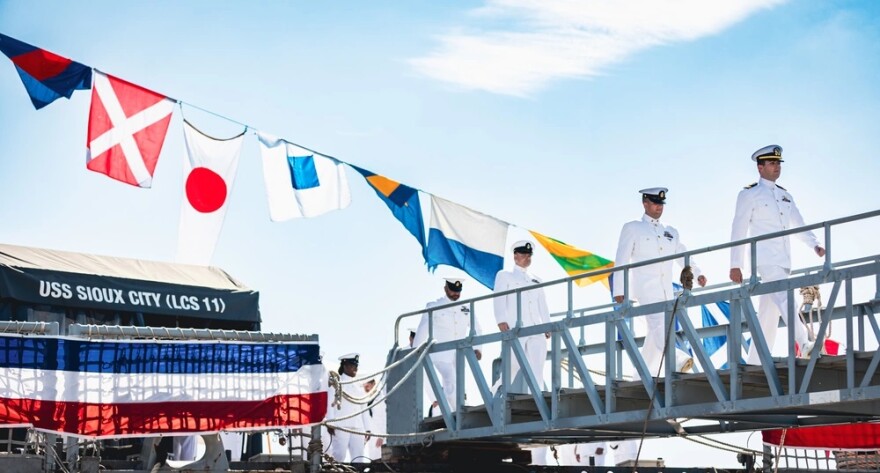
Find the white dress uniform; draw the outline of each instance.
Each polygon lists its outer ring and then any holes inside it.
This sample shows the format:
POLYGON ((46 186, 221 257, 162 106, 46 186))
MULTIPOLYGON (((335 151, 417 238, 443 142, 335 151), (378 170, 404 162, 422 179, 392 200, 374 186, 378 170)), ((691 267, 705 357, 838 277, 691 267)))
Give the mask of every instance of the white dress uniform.
MULTIPOLYGON (((433 339, 438 343, 467 338, 470 334, 470 309, 468 305, 462 304, 433 312, 433 339)), ((444 394, 452 410, 456 409, 455 397, 456 389, 456 359, 454 349, 431 354, 431 360, 442 381, 444 394)), ((427 313, 422 316, 414 339, 413 346, 419 346, 428 339, 429 327, 429 318, 427 313)), ((446 295, 427 304, 426 309, 453 303, 446 295)), ((477 335, 483 334, 479 323, 475 318, 475 331, 477 335)), ((475 350, 482 350, 481 346, 474 346, 475 350)))
MULTIPOLYGON (((615 264, 619 266, 681 253, 687 250, 680 240, 678 231, 645 214, 641 220, 626 223, 622 229, 617 249, 615 264)), ((642 305, 674 299, 673 281, 678 279, 673 271, 673 259, 665 262, 630 269, 629 297, 638 301, 642 305)), ((666 329, 664 322, 663 312, 646 315, 647 329, 642 354, 649 372, 653 374, 660 372, 666 329)), ((613 296, 624 296, 624 272, 614 273, 613 296)), ((676 349, 676 369, 679 370, 691 358, 684 350, 676 349)), ((702 274, 692 257, 690 261, 695 279, 702 274)), ((683 259, 674 260, 684 267, 683 259)))
MULTIPOLYGON (((378 433, 383 434, 387 433, 387 417, 386 402, 371 405, 367 413, 371 428, 369 430, 374 434, 378 433)), ((381 446, 384 442, 384 438, 380 437, 372 437, 366 443, 366 448, 365 455, 372 460, 376 460, 381 459, 381 446)), ((378 394, 377 399, 383 398, 386 394, 386 389, 384 389, 378 394)))
MULTIPOLYGON (((756 183, 739 192, 731 233, 732 241, 803 226, 804 220, 791 195, 783 188, 771 181, 762 178, 756 183)), ((757 272, 764 283, 788 278, 791 268, 791 250, 789 236, 758 241, 756 248, 757 272)), ((779 292, 759 296, 758 316, 761 327, 771 352, 774 346, 779 317, 783 315, 783 320, 787 320, 787 292, 779 292)), ((748 253, 748 246, 739 246, 731 249, 731 268, 743 268, 745 257, 748 253)), ((796 342, 802 347, 809 344, 807 331, 802 322, 796 316, 795 329, 796 342)), ((812 249, 820 245, 813 232, 807 231, 795 235, 812 249)), ((759 365, 760 361, 757 350, 753 347, 749 349, 748 364, 759 365)))
MULTIPOLYGON (((521 292, 522 328, 551 322, 543 288, 521 292)), ((526 337, 520 337, 519 340, 523 347, 531 369, 539 385, 543 385, 544 377, 543 370, 546 358, 547 348, 547 340, 544 334, 539 334, 526 337)), ((541 279, 529 273, 524 269, 515 265, 513 271, 499 271, 496 276, 494 286, 494 291, 498 292, 521 288, 541 283, 541 279)), ((506 322, 511 329, 515 327, 517 319, 517 308, 516 293, 494 298, 494 311, 497 324, 506 322)), ((512 384, 510 392, 528 392, 524 378, 519 371, 519 366, 514 356, 511 360, 511 378, 512 384)))
MULTIPOLYGON (((368 462, 363 456, 366 441, 364 435, 354 434, 337 429, 331 439, 331 454, 337 462, 368 462)), ((333 422, 331 426, 337 426, 364 432, 370 431, 370 425, 367 411, 350 418, 337 422, 333 422)), ((364 409, 366 405, 355 404, 343 398, 338 409, 332 405, 328 407, 327 419, 332 419, 349 415, 364 409)), ((342 388, 345 393, 353 397, 360 398, 365 397, 367 393, 359 383, 343 384, 342 388)), ((341 374, 339 379, 343 382, 350 381, 354 379, 346 374, 341 374)))

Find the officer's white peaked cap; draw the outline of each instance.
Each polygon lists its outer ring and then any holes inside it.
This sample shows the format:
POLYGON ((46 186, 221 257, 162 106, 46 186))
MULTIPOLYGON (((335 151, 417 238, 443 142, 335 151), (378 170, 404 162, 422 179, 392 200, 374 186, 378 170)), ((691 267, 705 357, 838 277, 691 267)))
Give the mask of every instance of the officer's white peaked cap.
POLYGON ((645 198, 657 204, 665 204, 666 196, 668 189, 664 187, 654 187, 640 190, 639 193, 645 198))
POLYGON ((339 357, 339 360, 343 362, 348 362, 352 363, 356 365, 359 363, 359 353, 348 353, 350 354, 346 354, 339 357))
POLYGON ((754 152, 751 157, 752 161, 757 161, 758 159, 769 160, 778 160, 783 163, 782 156, 782 147, 778 145, 768 145, 754 152))
POLYGON ((512 245, 511 249, 513 253, 520 253, 533 254, 533 246, 534 246, 532 242, 527 240, 521 240, 516 242, 512 245))
POLYGON ((464 279, 460 278, 444 278, 446 282, 446 286, 451 290, 456 292, 460 292, 462 291, 464 279))

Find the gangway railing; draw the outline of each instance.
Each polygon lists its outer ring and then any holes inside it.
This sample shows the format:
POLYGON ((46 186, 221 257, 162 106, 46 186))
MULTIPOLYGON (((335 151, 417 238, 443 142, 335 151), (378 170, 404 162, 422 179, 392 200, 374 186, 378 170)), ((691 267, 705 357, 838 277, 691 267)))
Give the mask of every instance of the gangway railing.
MULTIPOLYGON (((585 326, 580 326, 578 332, 579 336, 578 344, 581 355, 595 355, 604 352, 604 343, 587 344, 585 326)), ((869 312, 856 308, 856 313, 858 329, 857 351, 866 351, 865 331, 867 319, 869 312)), ((728 329, 725 325, 700 327, 696 329, 701 339, 721 336, 725 336, 728 329)), ((864 257, 834 263, 837 269, 861 264, 880 261, 880 255, 864 257)), ((611 303, 587 308, 574 309, 574 317, 583 317, 597 311, 613 308, 616 304, 611 303)), ((824 317, 828 317, 831 321, 845 319, 845 313, 842 307, 832 308, 822 311, 824 317)), ((792 276, 812 274, 819 273, 824 270, 824 266, 815 266, 792 271, 792 276)), ((696 288, 691 292, 707 292, 732 286, 731 282, 705 286, 704 288, 696 288)), ((560 319, 567 316, 567 311, 550 313, 550 319, 560 319)), ((497 378, 497 373, 500 373, 500 367, 493 366, 493 379, 497 378)), ((677 342, 684 342, 681 332, 676 332, 677 342)), ((748 332, 748 324, 743 320, 742 325, 743 333, 748 332)), ((777 327, 786 327, 786 323, 780 319, 777 327)), ((640 345, 645 337, 636 337, 635 341, 640 345)), ((880 300, 880 291, 874 295, 873 300, 880 300)), ((695 365, 695 370, 699 371, 699 367, 695 365)), ((746 343, 744 338, 741 344, 746 343)), ((565 349, 562 354, 567 354, 565 349)))
MULTIPOLYGON (((880 415, 880 351, 866 352, 865 333, 880 341, 880 329, 874 317, 880 310, 880 254, 834 263, 834 230, 846 223, 878 220, 880 209, 847 217, 648 260, 469 299, 400 315, 395 322, 395 345, 389 361, 399 360, 407 351, 399 349, 399 326, 405 318, 428 317, 428 340, 434 340, 434 318, 439 310, 464 305, 470 308, 470 332, 467 338, 434 343, 429 353, 455 351, 456 386, 454 411, 443 394, 442 381, 430 357, 424 357, 416 376, 404 380, 401 375, 412 367, 405 363, 390 373, 389 383, 403 382, 405 386, 389 399, 388 433, 424 432, 434 443, 468 438, 531 443, 565 443, 641 436, 644 424, 648 435, 661 436, 746 430, 779 426, 848 422, 880 415), (821 356, 816 348, 807 359, 798 359, 791 343, 784 358, 774 358, 760 328, 751 297, 783 291, 788 292, 787 336, 794 341, 795 306, 794 289, 830 283, 826 314, 816 334, 816 347, 822 347, 832 320, 843 320, 845 327, 845 352, 839 357, 821 356), (631 269, 682 258, 687 265, 693 256, 748 245, 751 272, 741 285, 721 284, 693 291, 686 290, 676 299, 638 306, 628 302, 631 269), (700 370, 695 374, 675 373, 673 363, 665 363, 665 376, 655 379, 648 370, 629 320, 663 311, 667 328, 676 320, 682 328, 672 335, 689 343, 700 370), (822 265, 795 271, 787 280, 760 282, 755 269, 757 242, 822 229, 826 251, 822 265), (548 324, 522 326, 522 292, 564 285, 567 296, 566 309, 548 324), (624 287, 625 303, 575 308, 572 288, 578 279, 614 273, 624 287), (511 294, 517 301, 517 321, 510 331, 478 334, 474 330, 478 307, 511 294), (520 338, 549 333, 549 391, 529 367, 520 338), (688 308, 724 302, 730 302, 729 324, 697 329, 687 315, 688 308), (500 379, 491 386, 472 347, 500 345, 500 379), (726 369, 716 368, 701 342, 704 337, 727 336, 726 369), (423 385, 425 378, 439 406, 440 418, 423 419, 423 385), (874 280, 874 298, 860 303, 853 300, 853 281, 874 280), (762 366, 741 365, 745 334, 750 334, 762 366), (515 358, 528 386, 525 393, 513 393, 509 368, 515 358), (605 334, 603 343, 588 345, 572 336, 573 329, 605 334), (476 406, 465 406, 465 379, 471 379, 480 395, 476 406), (562 379, 563 360, 582 382, 582 387, 565 386, 562 379), (666 421, 678 418, 705 419, 707 424, 686 428, 666 421), (624 359, 632 364, 640 380, 628 382, 624 376, 624 359), (592 372, 604 372, 602 384, 594 381, 592 372), (583 355, 600 355, 600 365, 583 355)), ((424 442, 426 438, 403 436, 387 440, 390 446, 404 446, 424 442)), ((668 343, 665 358, 674 359, 675 343, 668 343)))

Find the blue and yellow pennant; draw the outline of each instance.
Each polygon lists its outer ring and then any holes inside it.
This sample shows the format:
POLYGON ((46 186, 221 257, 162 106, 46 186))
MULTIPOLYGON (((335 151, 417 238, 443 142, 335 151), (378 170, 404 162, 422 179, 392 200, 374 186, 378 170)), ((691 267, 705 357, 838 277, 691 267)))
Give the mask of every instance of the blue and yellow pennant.
POLYGON ((422 247, 423 257, 426 243, 423 219, 418 190, 388 178, 358 167, 351 165, 356 171, 363 175, 368 184, 374 189, 379 197, 388 207, 397 220, 414 236, 422 247))

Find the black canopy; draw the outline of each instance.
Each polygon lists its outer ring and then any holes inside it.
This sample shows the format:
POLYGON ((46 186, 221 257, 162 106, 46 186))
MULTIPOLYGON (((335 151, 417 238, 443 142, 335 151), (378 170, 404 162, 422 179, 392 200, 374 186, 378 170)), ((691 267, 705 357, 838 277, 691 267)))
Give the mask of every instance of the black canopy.
POLYGON ((182 316, 227 321, 260 322, 258 292, 251 290, 218 268, 101 256, 0 244, 0 298, 56 306, 182 316))

